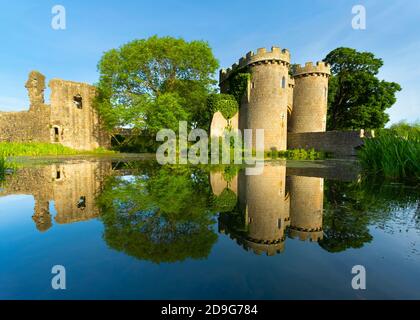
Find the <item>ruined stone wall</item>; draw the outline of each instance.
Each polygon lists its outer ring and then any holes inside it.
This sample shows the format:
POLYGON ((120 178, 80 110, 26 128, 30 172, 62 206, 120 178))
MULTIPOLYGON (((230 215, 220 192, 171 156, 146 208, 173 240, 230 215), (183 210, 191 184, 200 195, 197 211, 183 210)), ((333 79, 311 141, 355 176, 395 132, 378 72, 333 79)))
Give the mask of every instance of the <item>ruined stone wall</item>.
POLYGON ((328 100, 328 80, 330 73, 330 67, 323 62, 319 62, 315 65, 309 62, 302 66, 298 66, 294 73, 295 86, 293 92, 293 108, 291 114, 289 126, 289 132, 299 133, 302 132, 322 132, 326 131, 327 102, 328 100))
POLYGON ((29 111, 15 112, 0 112, 0 141, 13 142, 50 142, 50 119, 49 106, 43 105, 29 111))
MULTIPOLYGON (((324 151, 332 153, 337 157, 356 156, 357 148, 363 145, 363 131, 329 131, 327 132, 294 133, 288 133, 288 149, 294 149, 301 148, 308 149, 313 148, 319 151, 324 151)), ((366 135, 368 138, 370 135, 366 135)))
POLYGON ((45 76, 36 71, 31 71, 25 86, 27 88, 30 101, 29 111, 19 112, 0 112, 0 141, 17 142, 40 142, 59 143, 78 150, 91 150, 100 147, 109 148, 111 140, 109 134, 104 130, 98 114, 93 106, 93 99, 96 93, 94 87, 87 84, 55 79, 50 82, 51 94, 51 105, 46 105, 44 101, 45 76))
POLYGON ((95 87, 82 83, 54 79, 50 81, 49 86, 51 89, 51 112, 52 140, 69 147, 81 150, 91 150, 100 147, 109 147, 110 141, 109 137, 102 129, 98 114, 93 106, 93 100, 96 94, 95 87))
POLYGON ((50 142, 50 111, 49 106, 45 105, 44 97, 45 83, 45 76, 36 71, 31 71, 28 76, 28 79, 25 85, 28 92, 30 103, 29 111, 15 112, 0 112, 0 141, 15 142, 50 142))

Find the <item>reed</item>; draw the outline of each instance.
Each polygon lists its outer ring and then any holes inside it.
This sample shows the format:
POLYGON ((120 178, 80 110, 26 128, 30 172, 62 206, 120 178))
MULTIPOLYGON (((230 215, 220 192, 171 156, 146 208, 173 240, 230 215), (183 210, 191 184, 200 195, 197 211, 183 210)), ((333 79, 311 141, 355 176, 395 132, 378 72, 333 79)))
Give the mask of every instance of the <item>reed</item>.
POLYGON ((392 130, 382 132, 377 138, 366 139, 363 147, 358 154, 362 167, 366 173, 381 176, 392 179, 403 180, 420 180, 420 133, 414 133, 402 136, 392 130))

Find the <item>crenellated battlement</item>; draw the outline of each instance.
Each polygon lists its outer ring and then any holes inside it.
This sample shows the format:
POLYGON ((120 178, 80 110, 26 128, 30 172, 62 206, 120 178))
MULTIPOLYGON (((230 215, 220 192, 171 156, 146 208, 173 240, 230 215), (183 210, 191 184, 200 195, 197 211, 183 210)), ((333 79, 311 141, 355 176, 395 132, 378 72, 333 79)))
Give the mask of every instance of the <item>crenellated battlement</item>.
POLYGON ((323 239, 323 232, 322 228, 316 229, 309 229, 311 230, 306 229, 293 227, 289 227, 288 232, 288 233, 291 238, 297 238, 301 240, 302 241, 308 241, 316 242, 323 239))
POLYGON ((226 80, 234 73, 244 68, 257 64, 282 64, 289 67, 290 61, 290 52, 286 49, 282 49, 278 47, 273 46, 269 52, 266 48, 258 48, 255 54, 253 51, 248 52, 244 57, 240 58, 238 62, 232 65, 231 68, 225 69, 220 69, 220 84, 226 80))
POLYGON ((237 233, 235 231, 231 230, 221 222, 219 220, 219 232, 223 234, 228 235, 230 239, 234 240, 239 245, 244 248, 244 250, 248 251, 252 250, 256 255, 265 254, 270 256, 283 252, 285 243, 286 237, 284 234, 281 238, 275 240, 271 240, 255 239, 251 237, 247 236, 243 234, 237 233))
POLYGON ((313 64, 313 62, 306 62, 304 66, 298 65, 296 65, 293 76, 298 77, 312 74, 329 77, 331 73, 330 66, 329 64, 322 61, 319 61, 315 63, 317 64, 313 64))
POLYGON ((242 245, 243 248, 248 251, 251 250, 258 255, 264 254, 268 256, 272 256, 284 251, 285 241, 285 235, 281 239, 273 240, 259 240, 248 237, 244 238, 236 238, 238 244, 242 245))

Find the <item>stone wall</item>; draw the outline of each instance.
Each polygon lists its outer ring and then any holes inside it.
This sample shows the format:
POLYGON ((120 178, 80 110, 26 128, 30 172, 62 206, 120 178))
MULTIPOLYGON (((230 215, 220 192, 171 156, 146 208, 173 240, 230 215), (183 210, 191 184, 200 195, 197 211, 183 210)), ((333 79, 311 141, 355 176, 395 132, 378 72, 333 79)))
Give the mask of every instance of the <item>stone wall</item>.
POLYGON ((53 140, 71 148, 82 150, 91 150, 100 147, 109 147, 109 140, 106 133, 102 130, 98 115, 92 104, 96 93, 95 87, 87 84, 57 79, 52 79, 49 84, 51 91, 51 120, 52 130, 53 140), (54 137, 58 130, 58 137, 54 137))
POLYGON ((43 105, 35 109, 31 109, 30 111, 14 112, 0 112, 0 141, 15 142, 50 142, 50 117, 49 106, 43 105))
POLYGON ((99 147, 108 148, 111 142, 110 136, 104 129, 98 114, 93 105, 93 100, 96 94, 95 87, 87 84, 61 80, 57 79, 50 81, 51 95, 51 105, 44 104, 45 76, 33 70, 29 75, 25 87, 27 88, 30 101, 29 111, 17 112, 0 112, 0 141, 15 142, 40 142, 59 143, 65 146, 80 150, 92 150, 99 147))
POLYGON ((314 148, 315 150, 329 152, 338 157, 355 156, 357 153, 357 148, 363 145, 363 137, 369 137, 372 135, 364 135, 363 131, 329 131, 325 132, 318 132, 296 133, 288 133, 288 149, 293 149, 302 148, 307 149, 314 148))

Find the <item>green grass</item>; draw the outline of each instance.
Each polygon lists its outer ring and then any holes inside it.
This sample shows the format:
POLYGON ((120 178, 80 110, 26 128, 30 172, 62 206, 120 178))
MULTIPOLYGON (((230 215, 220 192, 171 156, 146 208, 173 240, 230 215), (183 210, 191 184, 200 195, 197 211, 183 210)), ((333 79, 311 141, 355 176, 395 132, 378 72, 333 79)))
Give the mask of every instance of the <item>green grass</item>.
POLYGON ((39 156, 62 155, 92 154, 104 154, 113 153, 115 152, 101 148, 91 151, 82 151, 63 146, 61 144, 43 143, 22 143, 4 142, 0 142, 0 157, 4 158, 8 157, 23 156, 39 156))
POLYGON ((358 154, 362 167, 367 174, 378 175, 386 178, 398 180, 420 180, 420 134, 416 133, 408 135, 401 136, 392 129, 387 132, 383 132, 376 138, 370 139, 366 139, 364 145, 358 154))

